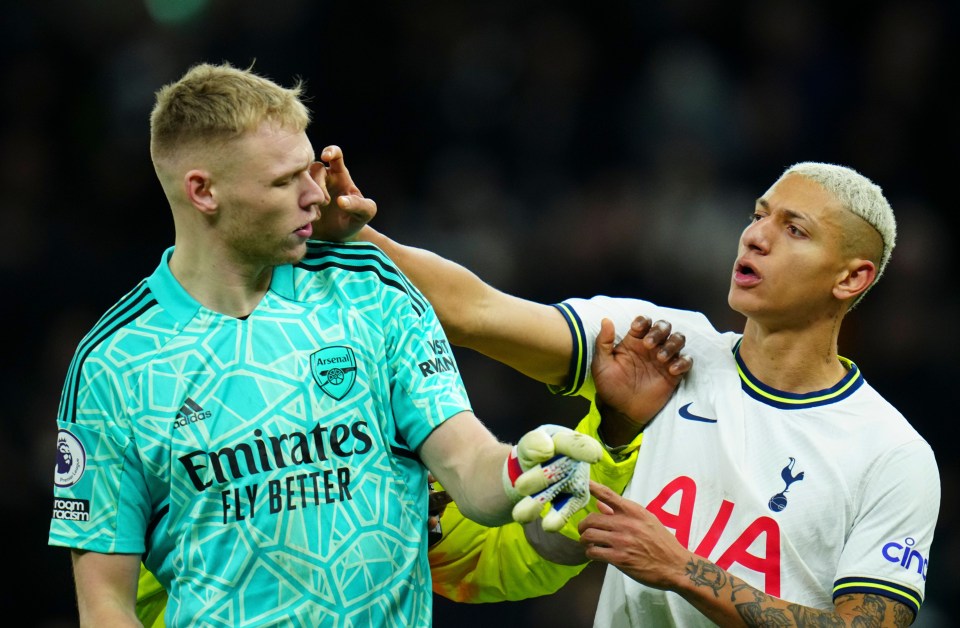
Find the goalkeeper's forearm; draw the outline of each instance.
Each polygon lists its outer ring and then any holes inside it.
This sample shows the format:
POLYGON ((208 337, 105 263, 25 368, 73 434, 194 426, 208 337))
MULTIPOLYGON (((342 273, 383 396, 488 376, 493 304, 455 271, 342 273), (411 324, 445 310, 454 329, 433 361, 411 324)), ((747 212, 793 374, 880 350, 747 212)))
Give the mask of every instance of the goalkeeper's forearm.
POLYGON ((420 449, 420 455, 429 470, 456 502, 465 516, 484 525, 497 526, 511 521, 511 511, 514 503, 505 492, 502 481, 502 469, 511 449, 510 445, 499 442, 471 412, 461 412, 447 420, 433 431, 420 449))

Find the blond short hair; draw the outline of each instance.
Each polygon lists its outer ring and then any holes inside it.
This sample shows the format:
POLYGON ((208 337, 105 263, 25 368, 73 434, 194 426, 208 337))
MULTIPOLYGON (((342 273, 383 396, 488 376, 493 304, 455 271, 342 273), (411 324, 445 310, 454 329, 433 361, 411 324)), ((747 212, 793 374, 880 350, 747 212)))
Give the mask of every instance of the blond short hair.
POLYGON ((227 63, 216 65, 202 63, 192 67, 178 80, 164 86, 156 92, 156 101, 150 117, 151 155, 154 162, 169 158, 181 147, 224 142, 256 129, 264 122, 268 121, 299 131, 305 130, 310 121, 310 112, 302 102, 303 84, 300 80, 291 88, 282 87, 271 80, 253 73, 251 69, 238 69, 227 63))
POLYGON ((894 213, 881 188, 867 177, 849 167, 819 162, 801 162, 788 167, 782 175, 797 174, 816 182, 837 199, 844 208, 865 221, 875 229, 882 239, 882 251, 877 267, 877 274, 872 285, 858 297, 853 305, 857 304, 881 277, 887 266, 896 242, 897 228, 894 213))

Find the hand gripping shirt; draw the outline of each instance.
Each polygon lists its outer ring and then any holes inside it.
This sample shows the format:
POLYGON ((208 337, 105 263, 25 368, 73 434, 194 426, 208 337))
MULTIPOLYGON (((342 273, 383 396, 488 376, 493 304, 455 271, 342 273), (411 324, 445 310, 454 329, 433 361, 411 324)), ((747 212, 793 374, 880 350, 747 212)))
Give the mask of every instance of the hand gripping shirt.
MULTIPOLYGON (((637 315, 666 320, 686 337, 685 351, 695 363, 665 407, 646 428, 634 474, 623 495, 647 508, 689 549, 769 595, 818 609, 832 610, 834 597, 851 593, 877 594, 904 603, 915 615, 921 605, 940 500, 939 474, 932 450, 902 415, 870 386, 854 363, 843 359, 848 375, 830 389, 801 394, 782 392, 764 385, 751 374, 736 352, 742 335, 717 332, 701 313, 670 309, 633 299, 598 297, 569 300, 558 306, 571 325, 578 373, 565 393, 593 394, 589 377, 594 341, 603 317, 613 320, 619 340, 637 315)), ((596 627, 655 626, 713 626, 711 622, 677 594, 645 587, 610 565, 607 570, 595 619, 596 627)))
POLYGON ((309 243, 307 255, 299 264, 275 268, 269 291, 248 318, 237 319, 205 309, 180 286, 168 268, 169 248, 156 271, 110 309, 80 343, 68 372, 58 415, 58 450, 50 544, 97 552, 139 554, 170 596, 165 618, 167 626, 427 626, 431 623, 432 597, 427 555, 427 472, 415 452, 434 428, 451 416, 470 408, 454 357, 432 308, 383 253, 369 243, 309 243))

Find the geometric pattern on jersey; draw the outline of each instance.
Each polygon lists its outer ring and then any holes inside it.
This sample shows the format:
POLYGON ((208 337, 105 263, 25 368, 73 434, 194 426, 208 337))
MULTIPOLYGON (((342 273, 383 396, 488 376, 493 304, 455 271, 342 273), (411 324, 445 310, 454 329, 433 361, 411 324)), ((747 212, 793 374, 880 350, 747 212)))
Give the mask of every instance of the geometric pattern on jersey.
POLYGON ((166 617, 169 626, 367 626, 430 625, 433 598, 426 550, 427 472, 415 452, 432 430, 449 417, 471 407, 454 358, 433 309, 386 256, 371 244, 309 242, 307 255, 298 265, 275 268, 270 289, 249 317, 240 320, 205 309, 182 288, 169 270, 167 249, 157 270, 106 312, 79 344, 66 378, 58 418, 62 439, 83 454, 83 470, 72 475, 58 469, 50 544, 93 551, 144 554, 144 562, 170 594, 166 617))
MULTIPOLYGON (((556 306, 566 320, 574 340, 570 383, 557 393, 595 395, 590 370, 595 338, 604 317, 613 320, 618 342, 636 315, 667 321, 686 338, 684 351, 694 364, 663 409, 646 427, 634 474, 623 495, 645 506, 687 547, 764 592, 801 605, 830 610, 836 597, 851 593, 880 595, 900 602, 916 614, 922 602, 931 547, 940 504, 939 473, 932 450, 905 418, 870 386, 854 363, 840 357, 848 373, 829 389, 800 394, 781 391, 763 384, 749 370, 737 352, 742 334, 717 331, 701 313, 662 307, 637 299, 597 297, 590 299, 570 299, 556 306)), ((714 625, 677 594, 647 588, 610 566, 605 575, 595 626, 646 625, 707 626, 714 625)))

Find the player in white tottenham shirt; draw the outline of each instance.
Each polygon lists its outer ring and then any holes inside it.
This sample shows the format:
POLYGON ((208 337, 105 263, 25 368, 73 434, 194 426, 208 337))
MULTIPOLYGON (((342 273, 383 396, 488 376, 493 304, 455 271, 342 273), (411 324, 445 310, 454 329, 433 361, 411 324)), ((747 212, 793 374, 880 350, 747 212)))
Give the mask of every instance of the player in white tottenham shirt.
MULTIPOLYGON (((617 329, 627 329, 636 312, 668 321, 686 337, 686 351, 696 364, 657 418, 646 427, 636 470, 623 496, 642 505, 674 533, 680 544, 768 595, 815 608, 831 608, 835 599, 850 593, 877 594, 900 602, 915 614, 921 603, 940 495, 937 469, 929 446, 901 415, 870 386, 854 364, 840 358, 849 370, 834 386, 802 395, 779 391, 757 380, 739 357, 740 334, 718 332, 698 313, 666 309, 641 301, 600 297, 566 302, 577 314, 570 317, 585 339, 595 337, 603 317, 612 319, 617 329)), ((643 585, 613 568, 607 574, 598 607, 596 626, 710 625, 706 618, 678 595, 643 585)), ((687 577, 696 585, 712 589, 721 581, 712 565, 691 563, 687 577)), ((589 364, 592 342, 584 345, 589 364)))
MULTIPOLYGON (((636 315, 665 320, 688 338, 685 350, 695 364, 673 398, 644 431, 635 474, 622 497, 597 485, 593 492, 606 506, 582 520, 579 530, 588 558, 610 563, 596 617, 596 626, 825 625, 910 625, 922 603, 930 548, 940 503, 940 479, 932 451, 901 414, 872 388, 853 362, 839 355, 838 341, 842 319, 876 283, 886 267, 897 237, 894 215, 880 188, 851 168, 805 161, 788 168, 756 203, 733 264, 728 304, 747 319, 742 332, 718 333, 700 313, 667 309, 630 299, 570 300, 556 307, 527 301, 494 289, 465 268, 426 251, 402 246, 367 227, 360 236, 382 247, 432 302, 452 344, 470 347, 566 393, 592 396, 590 352, 603 318, 610 318, 602 342, 619 341, 636 315)), ((607 403, 601 430, 606 445, 613 447, 629 442, 643 426, 633 422, 630 396, 607 403)))

